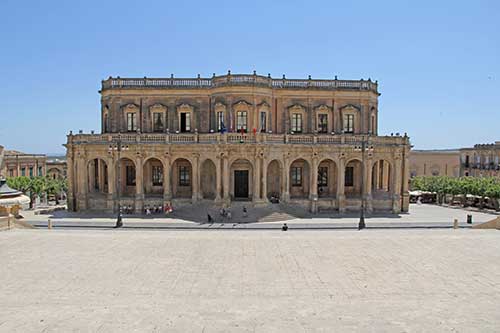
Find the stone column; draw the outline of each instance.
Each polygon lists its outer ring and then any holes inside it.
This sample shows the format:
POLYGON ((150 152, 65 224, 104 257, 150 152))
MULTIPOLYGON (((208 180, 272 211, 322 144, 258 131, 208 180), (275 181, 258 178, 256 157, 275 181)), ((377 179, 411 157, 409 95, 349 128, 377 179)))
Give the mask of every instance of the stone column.
POLYGON ((171 171, 170 160, 169 158, 164 158, 162 159, 163 169, 163 197, 165 204, 169 203, 171 199, 171 182, 170 175, 171 171))
POLYGON ((366 159, 365 160, 365 179, 363 193, 365 200, 365 208, 367 213, 372 213, 373 211, 372 185, 372 172, 373 162, 372 158, 368 158, 366 159))
POLYGON ((253 176, 253 184, 254 182, 253 191, 253 202, 259 202, 260 200, 260 192, 261 172, 260 168, 261 160, 260 156, 256 156, 255 159, 255 168, 253 176))
POLYGON ((115 199, 116 199, 115 195, 116 191, 115 187, 116 175, 115 170, 116 166, 114 162, 113 157, 111 157, 107 159, 108 184, 107 205, 108 210, 113 211, 115 210, 115 199))
POLYGON ((196 154, 194 157, 193 161, 194 161, 192 168, 193 181, 192 184, 192 201, 193 203, 197 201, 200 197, 199 188, 200 188, 199 183, 199 155, 196 154))
POLYGON ((312 161, 312 165, 310 173, 310 193, 309 198, 311 201, 311 212, 316 214, 317 210, 317 202, 318 198, 317 189, 318 167, 318 158, 313 156, 312 161))
POLYGON ((397 156, 394 162, 394 175, 393 175, 391 180, 392 186, 392 195, 393 199, 392 208, 393 213, 397 214, 401 212, 401 183, 402 167, 401 160, 400 156, 397 156))
POLYGON ((222 185, 222 171, 221 164, 222 162, 220 156, 217 156, 216 161, 216 195, 215 202, 217 203, 221 203, 222 199, 221 195, 222 185))
POLYGON ((78 210, 86 210, 87 207, 88 179, 88 172, 87 168, 86 159, 83 155, 78 158, 78 165, 79 173, 77 173, 79 187, 78 185, 78 196, 77 200, 78 210))
POLYGON ((266 159, 262 159, 262 174, 261 178, 262 182, 262 193, 261 197, 262 201, 266 203, 268 202, 267 193, 267 166, 268 162, 266 159))
MULTIPOLYGON (((71 211, 76 211, 76 208, 74 204, 74 199, 75 195, 74 191, 75 189, 74 185, 75 179, 73 178, 74 176, 74 168, 73 157, 68 152, 67 157, 67 175, 68 183, 67 198, 67 202, 68 210, 71 211)), ((68 146, 68 150, 71 149, 68 146)))
POLYGON ((223 198, 225 206, 230 204, 229 188, 230 184, 230 174, 228 156, 223 156, 222 161, 223 159, 223 198))
POLYGON ((282 176, 283 180, 283 186, 282 201, 286 203, 288 202, 290 198, 289 191, 289 171, 290 167, 289 163, 289 159, 288 157, 284 157, 283 162, 283 172, 282 176))
POLYGON ((337 203, 339 211, 339 213, 344 213, 346 209, 345 208, 345 157, 341 157, 339 160, 338 165, 338 169, 337 176, 338 174, 337 185, 337 203))
POLYGON ((96 180, 95 177, 95 160, 92 161, 87 164, 87 168, 90 168, 91 170, 88 175, 88 189, 89 193, 91 193, 96 192, 95 185, 96 180))
POLYGON ((402 187, 402 202, 401 211, 406 212, 410 211, 409 210, 409 187, 408 189, 409 184, 408 184, 410 172, 409 157, 409 151, 408 151, 405 146, 404 151, 404 157, 402 161, 403 163, 402 187))
POLYGON ((143 209, 144 202, 144 198, 143 175, 143 159, 141 156, 137 156, 139 157, 136 157, 135 165, 136 171, 136 185, 135 208, 135 212, 138 213, 142 213, 143 209))

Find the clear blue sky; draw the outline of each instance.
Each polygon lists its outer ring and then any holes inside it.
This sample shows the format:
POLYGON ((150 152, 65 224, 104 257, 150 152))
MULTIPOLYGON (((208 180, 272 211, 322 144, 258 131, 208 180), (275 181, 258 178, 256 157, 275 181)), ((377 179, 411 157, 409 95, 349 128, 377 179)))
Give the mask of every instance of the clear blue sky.
POLYGON ((380 80, 380 133, 408 132, 416 149, 453 148, 500 140, 500 1, 198 1, 20 1, 2 0, 0 4, 1 19, 0 24, 0 144, 8 148, 37 153, 63 153, 68 130, 99 130, 99 97, 100 80, 109 76, 164 77, 173 73, 177 76, 224 74, 229 68, 235 73, 249 73, 255 69, 258 73, 299 78, 332 78, 335 74, 344 79, 370 78, 380 80))

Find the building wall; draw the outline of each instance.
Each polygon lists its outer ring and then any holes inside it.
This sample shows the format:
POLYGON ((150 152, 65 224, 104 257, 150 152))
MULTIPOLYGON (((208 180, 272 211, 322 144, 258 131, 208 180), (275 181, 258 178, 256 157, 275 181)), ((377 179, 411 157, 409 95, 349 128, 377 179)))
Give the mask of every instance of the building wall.
POLYGON ((460 151, 440 150, 412 150, 410 154, 410 177, 419 176, 439 176, 460 177, 460 151))
POLYGON ((405 136, 377 137, 378 99, 377 83, 369 81, 303 80, 274 79, 255 75, 228 75, 206 79, 130 79, 110 78, 104 81, 101 92, 102 134, 68 134, 67 149, 69 192, 69 207, 74 210, 116 210, 118 203, 131 207, 140 213, 145 206, 170 203, 181 204, 192 204, 204 199, 227 206, 235 199, 235 171, 248 170, 248 200, 257 205, 266 204, 271 196, 278 195, 282 203, 307 206, 314 212, 320 207, 347 210, 358 210, 363 198, 369 211, 377 210, 408 211, 409 138, 405 136), (163 185, 153 191, 149 186, 151 174, 147 162, 151 158, 162 162, 163 185), (388 161, 381 175, 391 188, 372 187, 374 164, 380 160, 388 161), (328 166, 328 183, 323 190, 318 188, 318 166, 328 166), (96 177, 104 180, 103 174, 96 174, 95 159, 105 164, 107 182, 96 187, 96 177), (247 133, 241 133, 236 123, 237 112, 246 112, 247 133), (189 114, 192 121, 189 131, 183 134, 180 121, 182 112, 189 114), (301 167, 301 186, 292 186, 292 167, 301 167), (126 165, 134 168, 136 183, 126 186, 126 165), (345 186, 346 170, 352 165, 354 169, 353 186, 345 186), (160 115, 164 125, 158 131, 154 131, 153 116, 156 112, 160 115), (223 112, 223 123, 227 133, 218 133, 217 112, 223 112), (189 184, 182 184, 180 178, 181 166, 188 169, 189 184), (319 133, 319 115, 326 115, 326 133, 319 133), (294 115, 300 115, 303 119, 300 131, 293 127, 294 115), (347 130, 347 115, 352 115, 352 134, 347 130), (135 115, 137 127, 131 126, 129 113, 135 115), (261 112, 266 114, 265 132, 261 121, 261 112))
POLYGON ((493 177, 500 177, 500 141, 498 141, 493 144, 478 144, 471 148, 466 148, 460 149, 460 171, 461 175, 466 176, 484 177, 488 176, 493 177))

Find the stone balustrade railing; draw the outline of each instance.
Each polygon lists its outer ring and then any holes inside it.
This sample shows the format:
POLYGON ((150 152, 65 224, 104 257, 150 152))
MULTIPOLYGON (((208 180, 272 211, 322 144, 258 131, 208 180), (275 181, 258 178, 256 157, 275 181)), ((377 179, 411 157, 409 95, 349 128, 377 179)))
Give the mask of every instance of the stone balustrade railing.
POLYGON ((374 136, 370 135, 324 134, 270 134, 258 133, 254 134, 250 133, 245 134, 237 133, 226 133, 222 134, 218 133, 154 133, 133 133, 85 134, 68 134, 68 143, 75 144, 89 143, 104 144, 116 143, 119 140, 124 143, 155 143, 178 144, 211 144, 215 143, 244 144, 250 143, 269 144, 291 144, 302 145, 333 144, 350 145, 355 146, 360 145, 363 140, 369 145, 394 145, 409 144, 409 138, 405 136, 374 136))
POLYGON ((209 78, 128 78, 110 78, 102 81, 102 89, 124 88, 213 88, 227 86, 256 86, 280 89, 309 89, 332 90, 364 90, 378 92, 378 83, 370 80, 343 80, 301 79, 277 79, 265 76, 246 74, 238 74, 230 75, 216 76, 209 78))

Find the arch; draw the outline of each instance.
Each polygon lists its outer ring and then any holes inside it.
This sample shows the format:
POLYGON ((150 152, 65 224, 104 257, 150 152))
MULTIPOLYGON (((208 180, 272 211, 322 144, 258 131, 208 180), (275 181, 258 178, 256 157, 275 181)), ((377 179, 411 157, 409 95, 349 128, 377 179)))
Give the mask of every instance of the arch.
POLYGON ((335 197, 337 188, 337 164, 331 159, 327 158, 320 161, 318 165, 318 178, 317 185, 318 189, 317 192, 319 197, 335 197))
POLYGON ((306 160, 302 158, 298 158, 293 161, 290 165, 289 174, 289 192, 291 198, 308 198, 309 194, 310 182, 310 165, 306 160))
MULTIPOLYGON (((87 178, 88 192, 91 193, 108 193, 108 168, 107 164, 104 159, 99 158, 90 159, 87 163, 87 171, 88 180, 87 178)), ((56 169, 60 174, 60 170, 56 168, 53 168, 48 171, 56 169)))
POLYGON ((441 169, 439 165, 435 164, 434 163, 431 167, 430 171, 432 176, 439 176, 441 173, 441 169))
POLYGON ((372 184, 371 182, 372 190, 372 195, 375 197, 382 197, 386 194, 391 192, 392 188, 393 169, 392 165, 388 160, 380 159, 373 163, 372 170, 372 184))
POLYGON ((361 187, 362 163, 362 161, 356 158, 353 158, 346 163, 345 168, 345 177, 344 181, 345 189, 345 193, 346 197, 358 198, 361 197, 362 190, 361 187))
POLYGON ((211 200, 215 199, 217 190, 216 187, 216 172, 217 172, 215 163, 210 159, 206 159, 201 163, 200 178, 200 182, 201 192, 203 199, 211 199, 211 200))
POLYGON ((230 196, 237 200, 247 200, 252 199, 253 195, 253 169, 254 171, 253 165, 249 160, 242 158, 236 159, 230 164, 230 196))
POLYGON ((135 163, 132 159, 125 157, 121 157, 116 166, 118 170, 118 164, 119 162, 120 174, 117 173, 117 180, 119 176, 119 185, 117 182, 116 186, 120 188, 120 192, 122 196, 134 196, 136 192, 136 167, 135 163))
POLYGON ((273 197, 279 199, 281 198, 281 193, 283 192, 282 171, 282 166, 279 160, 273 159, 267 166, 267 171, 266 178, 263 180, 267 182, 266 183, 267 193, 265 193, 266 198, 270 199, 273 197))
POLYGON ((63 177, 62 175, 63 173, 61 169, 57 167, 50 167, 47 171, 47 176, 55 180, 56 179, 62 179, 63 177))
POLYGON ((193 180, 192 175, 192 163, 188 159, 184 158, 177 158, 172 164, 171 172, 171 176, 172 194, 174 198, 192 198, 192 184, 193 180))
POLYGON ((163 190, 164 168, 162 161, 157 158, 153 157, 149 157, 144 161, 143 168, 143 178, 144 194, 147 196, 159 196, 163 194, 163 190))

